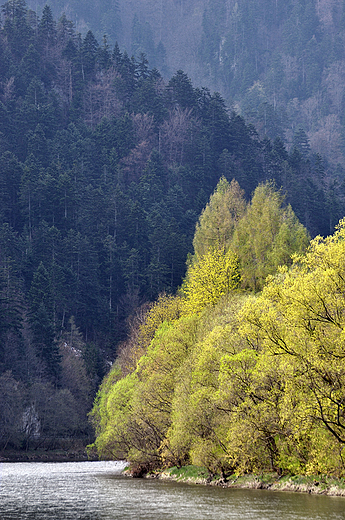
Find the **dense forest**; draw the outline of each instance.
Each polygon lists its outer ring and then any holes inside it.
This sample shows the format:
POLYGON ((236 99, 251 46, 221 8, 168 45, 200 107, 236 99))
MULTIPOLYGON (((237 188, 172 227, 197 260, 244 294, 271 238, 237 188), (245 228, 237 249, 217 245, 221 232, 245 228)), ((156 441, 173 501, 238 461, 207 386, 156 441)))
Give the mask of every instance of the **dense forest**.
MULTIPOLYGON (((99 41, 106 35, 113 45, 117 40, 122 48, 138 57, 141 51, 146 53, 151 65, 157 67, 167 79, 178 69, 185 70, 196 86, 206 86, 221 93, 228 105, 232 104, 245 119, 254 123, 261 136, 266 135, 272 139, 280 135, 290 150, 295 136, 301 129, 307 134, 312 151, 324 154, 335 169, 339 163, 344 169, 344 85, 345 57, 344 53, 345 15, 343 0, 201 0, 101 0, 80 2, 76 0, 52 0, 50 4, 58 18, 64 11, 77 25, 78 30, 84 34, 91 28, 99 41)), ((46 0, 32 0, 28 5, 40 15, 46 0)))
MULTIPOLYGON (((228 109, 222 97, 206 88, 196 88, 182 70, 175 72, 167 82, 156 68, 151 68, 144 53, 135 58, 104 40, 99 43, 91 31, 82 36, 64 14, 56 21, 49 6, 44 7, 40 17, 21 0, 10 0, 1 7, 0 55, 0 447, 56 446, 62 438, 89 438, 92 432, 86 417, 98 387, 119 352, 125 352, 126 341, 133 341, 159 294, 174 295, 185 279, 187 254, 192 252, 195 227, 199 216, 217 185, 235 180, 231 187, 239 194, 239 217, 260 196, 277 198, 289 232, 285 239, 283 226, 269 263, 254 273, 234 241, 234 255, 225 256, 225 270, 238 266, 234 272, 234 285, 240 278, 244 289, 261 290, 265 276, 274 273, 279 263, 288 262, 291 251, 301 252, 304 237, 296 223, 298 218, 312 236, 330 234, 345 211, 345 185, 331 181, 321 156, 311 152, 303 130, 296 136, 293 147, 288 152, 279 136, 273 140, 261 136, 236 113, 228 109)), ((199 277, 194 256, 188 257, 189 277, 199 277)), ((232 233, 221 246, 227 250, 232 233)), ((217 262, 217 253, 206 260, 217 262)))

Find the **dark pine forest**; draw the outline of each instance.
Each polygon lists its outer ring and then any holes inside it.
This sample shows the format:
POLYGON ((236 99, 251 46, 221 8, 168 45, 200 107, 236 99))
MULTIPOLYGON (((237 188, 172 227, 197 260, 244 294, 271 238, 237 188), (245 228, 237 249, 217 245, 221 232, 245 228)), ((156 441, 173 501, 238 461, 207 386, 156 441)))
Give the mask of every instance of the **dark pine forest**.
POLYGON ((0 48, 0 447, 56 446, 64 437, 85 438, 92 435, 87 418, 98 385, 114 360, 119 346, 127 337, 135 314, 139 320, 139 309, 162 293, 174 293, 182 281, 198 218, 221 177, 237 180, 248 199, 258 184, 270 179, 282 191, 299 219, 313 236, 332 233, 337 222, 345 213, 345 184, 331 182, 322 157, 311 153, 305 133, 301 130, 294 138, 294 145, 288 153, 279 137, 274 141, 259 138, 254 128, 234 112, 229 111, 221 96, 204 88, 195 88, 186 74, 179 69, 168 82, 148 62, 144 53, 134 59, 117 45, 110 47, 105 37, 100 43, 90 31, 82 37, 65 15, 55 21, 49 7, 45 7, 40 18, 21 0, 10 0, 1 7, 0 48))

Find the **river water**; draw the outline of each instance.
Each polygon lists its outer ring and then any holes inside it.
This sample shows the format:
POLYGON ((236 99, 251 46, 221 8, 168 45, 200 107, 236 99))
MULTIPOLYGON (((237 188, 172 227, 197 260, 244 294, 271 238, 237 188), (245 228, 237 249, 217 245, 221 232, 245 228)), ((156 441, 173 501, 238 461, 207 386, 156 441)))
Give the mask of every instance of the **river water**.
POLYGON ((0 463, 0 520, 7 520, 71 520, 231 520, 269 520, 273 519, 296 520, 345 520, 345 498, 307 495, 294 493, 257 490, 248 490, 226 489, 152 480, 132 479, 123 477, 119 474, 125 465, 118 462, 82 462, 74 463, 0 463))

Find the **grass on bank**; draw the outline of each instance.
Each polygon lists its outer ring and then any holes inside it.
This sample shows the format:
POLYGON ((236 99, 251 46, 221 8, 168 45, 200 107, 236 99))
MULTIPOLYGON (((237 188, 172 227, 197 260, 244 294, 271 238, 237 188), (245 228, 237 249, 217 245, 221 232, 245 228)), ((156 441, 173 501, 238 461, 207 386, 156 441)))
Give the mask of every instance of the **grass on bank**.
POLYGON ((193 480, 197 481, 201 480, 205 480, 210 476, 206 468, 190 465, 181 467, 173 467, 168 469, 164 472, 172 477, 178 481, 186 481, 193 480))
POLYGON ((219 485, 227 487, 263 489, 270 489, 280 491, 285 490, 318 494, 345 496, 345 478, 339 478, 317 475, 301 476, 288 474, 280 477, 276 472, 269 472, 258 475, 249 474, 243 475, 227 475, 225 480, 219 475, 211 476, 206 468, 190 465, 182 467, 173 467, 154 474, 160 478, 173 480, 179 482, 202 484, 219 485))

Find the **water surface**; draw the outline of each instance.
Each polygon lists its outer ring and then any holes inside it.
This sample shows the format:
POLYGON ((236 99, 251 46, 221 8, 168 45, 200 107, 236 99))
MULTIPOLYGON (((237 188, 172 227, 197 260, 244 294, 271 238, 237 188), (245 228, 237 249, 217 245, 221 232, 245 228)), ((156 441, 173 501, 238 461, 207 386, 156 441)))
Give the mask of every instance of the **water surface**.
POLYGON ((152 480, 131 479, 120 476, 124 464, 117 462, 80 462, 72 463, 0 463, 0 520, 50 520, 126 520, 130 519, 147 520, 274 520, 278 519, 291 520, 345 520, 345 498, 331 497, 272 491, 226 489, 152 480))

